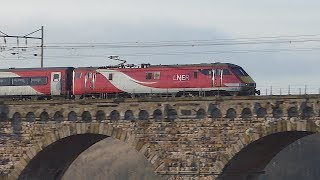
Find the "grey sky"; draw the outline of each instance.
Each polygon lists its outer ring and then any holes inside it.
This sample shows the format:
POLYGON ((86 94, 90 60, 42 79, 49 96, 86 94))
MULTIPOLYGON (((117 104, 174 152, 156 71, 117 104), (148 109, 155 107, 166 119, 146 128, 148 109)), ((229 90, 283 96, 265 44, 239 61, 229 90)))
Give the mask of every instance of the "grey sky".
MULTIPOLYGON (((45 27, 45 45, 49 46, 53 43, 92 43, 165 41, 212 40, 224 38, 232 38, 280 36, 293 35, 320 34, 320 26, 318 18, 320 14, 320 1, 314 0, 303 1, 299 0, 246 0, 242 1, 236 0, 223 1, 213 0, 203 0, 199 1, 191 0, 137 0, 133 1, 127 0, 57 0, 53 1, 45 0, 11 0, 1 2, 0 19, 1 23, 0 30, 11 35, 24 35, 43 26, 45 27)), ((131 63, 149 62, 153 64, 166 64, 212 62, 216 61, 233 63, 243 66, 248 73, 252 76, 263 89, 271 85, 290 84, 316 86, 320 84, 318 66, 320 65, 319 56, 319 42, 268 44, 220 46, 190 47, 135 48, 110 48, 45 50, 45 66, 97 66, 107 64, 106 56, 111 55, 120 55, 131 63), (244 53, 235 53, 235 52, 250 50, 244 53), (96 55, 93 59, 85 56, 96 55), (184 53, 180 52, 198 52, 198 53, 184 53), (272 52, 264 52, 272 49, 272 52)), ((39 66, 39 58, 30 56, 31 49, 24 55, 21 51, 21 57, 13 56, 8 52, 0 52, 3 68, 12 67, 34 67, 39 66)), ((319 39, 320 35, 308 38, 319 39)), ((3 40, 0 39, 0 45, 4 45, 3 40)), ((7 40, 16 44, 16 40, 7 40)), ((20 40, 20 44, 24 45, 24 40, 20 40)))

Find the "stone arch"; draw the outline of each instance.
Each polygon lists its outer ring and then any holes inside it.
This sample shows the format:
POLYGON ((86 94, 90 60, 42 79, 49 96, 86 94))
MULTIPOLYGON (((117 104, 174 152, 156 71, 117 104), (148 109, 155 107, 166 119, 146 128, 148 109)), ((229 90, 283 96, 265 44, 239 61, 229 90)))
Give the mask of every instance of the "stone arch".
POLYGON ((57 111, 57 113, 56 111, 53 117, 53 120, 59 122, 63 121, 64 120, 63 113, 62 115, 61 111, 57 111))
POLYGON ((26 121, 29 122, 34 122, 36 119, 36 117, 34 113, 32 112, 28 112, 26 115, 26 121))
POLYGON ((288 110, 288 116, 289 118, 294 117, 298 117, 299 115, 298 109, 295 107, 290 107, 288 110))
POLYGON ((71 124, 54 129, 52 132, 45 134, 42 140, 38 141, 35 145, 27 149, 26 151, 27 156, 23 156, 15 165, 8 177, 10 179, 23 179, 26 174, 30 179, 42 177, 52 179, 62 177, 67 168, 78 155, 95 143, 103 139, 110 137, 119 140, 128 144, 139 153, 143 155, 148 162, 152 165, 154 169, 162 170, 164 162, 162 158, 160 158, 162 152, 154 151, 151 144, 143 140, 137 139, 129 132, 127 132, 119 128, 115 128, 111 125, 103 123, 77 123, 76 126, 80 128, 74 128, 71 124), (57 148, 54 146, 60 143, 64 149, 66 144, 73 147, 69 149, 75 150, 70 157, 70 153, 64 156, 61 156, 61 150, 56 152, 57 148), (55 151, 52 161, 43 161, 42 157, 49 158, 45 156, 47 152, 50 152, 55 151), (69 138, 73 138, 74 142, 68 142, 69 138), (40 172, 32 169, 35 166, 40 172), (53 171, 46 171, 50 167, 53 171), (40 162, 42 168, 38 168, 40 162))
POLYGON ((280 107, 277 107, 273 108, 273 109, 272 113, 274 118, 278 119, 282 117, 283 117, 283 112, 281 108, 280 107))
POLYGON ((68 121, 77 121, 77 114, 73 111, 72 111, 68 113, 68 121))
POLYGON ((233 119, 235 119, 237 115, 236 110, 233 108, 229 108, 226 113, 226 118, 233 119))
POLYGON ((223 172, 219 175, 218 179, 230 180, 233 179, 244 179, 253 174, 249 172, 252 172, 261 172, 273 157, 280 152, 283 148, 297 140, 305 136, 307 136, 317 132, 319 129, 320 123, 310 123, 309 125, 306 119, 305 122, 298 121, 293 121, 281 120, 277 121, 267 122, 266 123, 255 128, 248 128, 239 138, 238 142, 231 145, 225 151, 219 155, 219 161, 216 162, 215 166, 219 172, 223 172), (240 175, 239 174, 229 173, 227 172, 248 172, 240 175), (262 159, 258 157, 265 157, 262 159), (298 126, 297 123, 301 123, 298 126), (250 164, 256 164, 252 166, 250 164), (242 164, 245 163, 246 165, 242 164))
POLYGON ((154 109, 153 115, 153 119, 157 120, 161 120, 163 118, 163 114, 161 110, 160 109, 156 109, 155 111, 154 109))
POLYGON ((304 107, 306 108, 303 108, 302 113, 302 118, 309 118, 314 116, 314 111, 312 107, 308 106, 304 107))
POLYGON ((200 108, 196 113, 196 118, 199 119, 204 119, 207 115, 206 111, 202 108, 200 108))
POLYGON ((257 119, 258 118, 262 118, 266 117, 267 113, 267 112, 266 108, 260 107, 256 110, 257 119))
POLYGON ((252 111, 248 108, 244 108, 241 113, 241 117, 244 118, 251 118, 252 116, 252 111))
POLYGON ((169 121, 173 121, 173 120, 177 119, 177 111, 175 109, 171 108, 169 109, 167 109, 167 118, 169 121))
POLYGON ((1 112, 0 115, 0 121, 3 122, 4 122, 8 120, 8 116, 7 113, 3 112, 1 112))
POLYGON ((39 119, 39 121, 48 121, 49 120, 49 116, 48 112, 44 111, 40 114, 39 119))
POLYGON ((114 111, 111 111, 110 115, 110 119, 111 121, 115 121, 120 120, 120 113, 116 110, 112 110, 114 111))
POLYGON ((134 120, 134 118, 135 120, 134 115, 132 110, 127 110, 126 112, 125 110, 124 119, 125 120, 134 120))
POLYGON ((18 132, 22 130, 22 127, 21 122, 22 124, 22 118, 20 113, 19 112, 15 112, 12 117, 12 122, 11 122, 13 129, 14 132, 18 132))
POLYGON ((215 108, 211 110, 210 113, 211 117, 215 119, 216 118, 221 118, 222 116, 222 114, 220 110, 221 109, 215 108))
POLYGON ((107 120, 106 119, 106 115, 104 111, 100 110, 97 111, 95 117, 96 115, 96 120, 99 121, 107 120))
POLYGON ((92 121, 92 117, 90 112, 88 111, 84 111, 82 114, 81 119, 82 117, 82 121, 87 122, 91 122, 92 121))
POLYGON ((147 110, 140 110, 138 117, 139 117, 139 120, 148 120, 149 118, 149 114, 147 110))

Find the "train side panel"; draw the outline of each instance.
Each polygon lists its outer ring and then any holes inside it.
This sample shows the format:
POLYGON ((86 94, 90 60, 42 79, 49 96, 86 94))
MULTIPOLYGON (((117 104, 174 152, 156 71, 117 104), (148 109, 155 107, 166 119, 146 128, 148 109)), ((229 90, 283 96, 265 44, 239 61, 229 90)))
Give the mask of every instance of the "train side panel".
POLYGON ((106 76, 101 73, 95 68, 75 68, 73 74, 73 87, 72 91, 74 95, 96 94, 111 93, 119 93, 123 92, 115 87, 111 82, 113 78, 112 76, 106 76))
POLYGON ((185 91, 220 91, 235 92, 242 91, 247 84, 254 85, 255 89, 255 82, 247 75, 242 75, 238 73, 239 69, 225 64, 220 66, 199 66, 177 67, 160 67, 138 68, 79 68, 75 69, 73 81, 74 85, 73 93, 76 95, 79 94, 91 94, 114 93, 120 93, 124 92, 129 93, 175 93, 185 91), (247 82, 243 82, 246 78, 247 82))
POLYGON ((43 69, 36 68, 32 69, 12 69, 4 70, 0 71, 0 96, 5 96, 34 95, 46 95, 44 96, 53 95, 62 95, 67 94, 71 86, 71 82, 67 80, 68 68, 45 68, 43 69))

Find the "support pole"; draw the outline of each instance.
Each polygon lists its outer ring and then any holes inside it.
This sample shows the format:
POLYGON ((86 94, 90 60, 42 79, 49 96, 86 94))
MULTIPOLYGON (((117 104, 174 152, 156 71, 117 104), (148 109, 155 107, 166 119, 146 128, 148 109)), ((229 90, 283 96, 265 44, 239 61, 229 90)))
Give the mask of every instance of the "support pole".
POLYGON ((41 29, 39 29, 28 34, 24 36, 15 36, 9 35, 1 31, 0 32, 0 37, 7 38, 17 38, 17 47, 13 47, 13 48, 17 48, 19 52, 19 38, 26 39, 26 40, 29 39, 40 39, 41 41, 41 47, 40 45, 41 49, 41 68, 43 68, 43 58, 44 54, 43 50, 44 46, 44 28, 45 27, 41 26, 41 29), (33 36, 29 36, 37 32, 40 31, 41 31, 41 37, 33 36))
POLYGON ((44 28, 45 27, 41 26, 41 68, 43 68, 43 53, 44 39, 44 28))

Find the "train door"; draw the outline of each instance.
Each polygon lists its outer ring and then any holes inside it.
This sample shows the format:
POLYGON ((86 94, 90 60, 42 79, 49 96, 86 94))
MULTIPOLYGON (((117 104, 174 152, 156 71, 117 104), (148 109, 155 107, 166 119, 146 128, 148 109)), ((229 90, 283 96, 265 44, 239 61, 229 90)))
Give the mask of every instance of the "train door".
POLYGON ((221 87, 222 83, 222 71, 223 73, 222 69, 216 69, 214 70, 213 71, 213 75, 214 87, 221 87))
POLYGON ((50 91, 51 95, 60 95, 61 93, 61 72, 51 72, 51 76, 50 91))
POLYGON ((95 84, 96 73, 93 71, 88 71, 85 76, 84 80, 85 92, 87 94, 93 93, 95 84))

